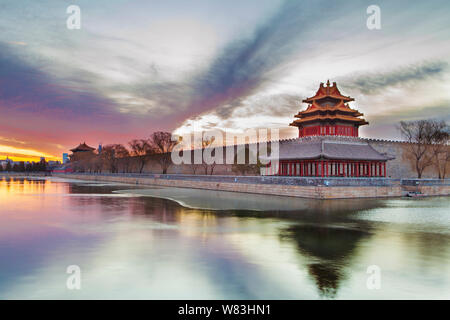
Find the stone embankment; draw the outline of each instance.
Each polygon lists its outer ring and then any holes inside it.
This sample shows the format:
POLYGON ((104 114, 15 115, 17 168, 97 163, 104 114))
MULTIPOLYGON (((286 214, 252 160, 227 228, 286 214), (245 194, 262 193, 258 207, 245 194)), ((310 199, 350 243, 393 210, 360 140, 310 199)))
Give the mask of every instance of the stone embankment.
POLYGON ((57 177, 83 180, 115 182, 130 184, 202 189, 246 193, 263 194, 321 199, 366 198, 397 197, 405 196, 409 192, 419 192, 426 196, 433 196, 450 195, 450 179, 441 180, 433 179, 410 179, 368 178, 322 178, 262 176, 221 176, 148 174, 144 175, 134 174, 89 174, 74 173, 70 174, 52 174, 57 177))

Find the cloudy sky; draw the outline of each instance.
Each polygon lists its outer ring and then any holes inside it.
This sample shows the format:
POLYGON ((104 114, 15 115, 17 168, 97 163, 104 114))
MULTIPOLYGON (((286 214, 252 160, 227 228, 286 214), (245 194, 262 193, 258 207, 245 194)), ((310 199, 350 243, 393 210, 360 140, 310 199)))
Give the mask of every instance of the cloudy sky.
POLYGON ((399 138, 395 126, 398 121, 426 118, 450 119, 450 4, 449 0, 407 1, 368 1, 196 0, 53 0, 0 0, 0 157, 32 158, 41 155, 60 158, 62 153, 84 141, 93 146, 117 142, 124 143, 134 138, 142 138, 157 130, 185 133, 194 130, 224 129, 237 132, 256 127, 281 128, 284 136, 296 136, 296 130, 287 126, 302 107, 301 99, 315 94, 320 82, 336 81, 342 93, 356 98, 352 106, 363 112, 370 124, 360 130, 362 136, 392 139, 399 138), (368 6, 373 4, 381 7, 381 30, 369 30, 366 25, 368 6), (68 7, 74 4, 81 8, 81 30, 69 30, 66 25, 68 7))

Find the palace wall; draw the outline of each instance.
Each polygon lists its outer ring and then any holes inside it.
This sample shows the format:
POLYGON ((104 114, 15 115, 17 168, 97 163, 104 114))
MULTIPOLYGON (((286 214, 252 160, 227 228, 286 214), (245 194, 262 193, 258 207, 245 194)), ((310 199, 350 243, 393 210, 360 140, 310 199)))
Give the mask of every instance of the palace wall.
MULTIPOLYGON (((406 142, 371 139, 364 139, 376 150, 381 153, 385 153, 395 157, 395 159, 387 161, 387 176, 393 178, 417 178, 417 173, 414 167, 414 163, 408 153, 408 148, 410 144, 406 142)), ((438 172, 434 165, 426 168, 423 173, 422 178, 438 178, 438 172)))
MULTIPOLYGON (((413 162, 408 155, 407 150, 409 144, 405 142, 361 138, 349 138, 355 140, 362 140, 368 142, 376 151, 395 157, 395 159, 387 161, 387 177, 394 178, 417 178, 417 174, 415 170, 413 162)), ((169 167, 168 174, 188 174, 205 175, 205 167, 202 165, 184 165, 173 165, 169 167)), ((119 165, 119 172, 139 172, 139 165, 136 158, 131 157, 124 160, 119 165)), ((242 175, 239 173, 233 172, 231 164, 217 164, 214 166, 213 175, 242 175)), ((143 173, 162 173, 161 167, 156 160, 150 159, 143 169, 143 173)), ((423 178, 438 178, 437 170, 434 166, 430 166, 423 172, 423 178)), ((348 140, 349 137, 341 137, 333 136, 332 139, 339 140, 348 140)), ((280 140, 280 148, 283 148, 283 144, 292 140, 280 140)), ((210 174, 211 166, 208 166, 208 174, 210 174)), ((226 149, 224 149, 224 163, 225 161, 226 149)), ((102 172, 108 172, 108 170, 102 170, 102 172)), ((231 148, 236 146, 226 148, 231 148)))

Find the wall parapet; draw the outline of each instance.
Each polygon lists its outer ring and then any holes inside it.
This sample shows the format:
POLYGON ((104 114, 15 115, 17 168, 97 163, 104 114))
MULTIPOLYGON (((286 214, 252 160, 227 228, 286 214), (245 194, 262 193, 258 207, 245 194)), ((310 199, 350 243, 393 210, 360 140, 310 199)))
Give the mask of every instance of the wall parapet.
MULTIPOLYGON (((259 184, 298 186, 320 186, 331 187, 335 186, 344 187, 373 186, 396 186, 401 184, 401 179, 383 178, 347 178, 331 177, 327 178, 315 177, 301 177, 279 176, 241 176, 219 175, 199 175, 177 174, 147 174, 125 173, 99 173, 95 174, 85 173, 71 173, 65 175, 69 176, 73 175, 90 176, 118 177, 133 178, 142 178, 166 180, 199 181, 223 183, 259 184)), ((53 174, 57 176, 60 174, 53 174)))

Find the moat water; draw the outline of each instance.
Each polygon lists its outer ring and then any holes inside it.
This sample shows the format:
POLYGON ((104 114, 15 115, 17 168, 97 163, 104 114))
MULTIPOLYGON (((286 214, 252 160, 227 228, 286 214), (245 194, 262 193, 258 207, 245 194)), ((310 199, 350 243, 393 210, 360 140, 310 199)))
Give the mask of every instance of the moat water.
POLYGON ((38 179, 0 178, 0 299, 308 299, 450 299, 450 197, 413 199, 313 200, 155 187, 146 189, 126 185, 65 180, 56 178, 38 179), (68 266, 79 266, 81 289, 67 289, 68 266))

